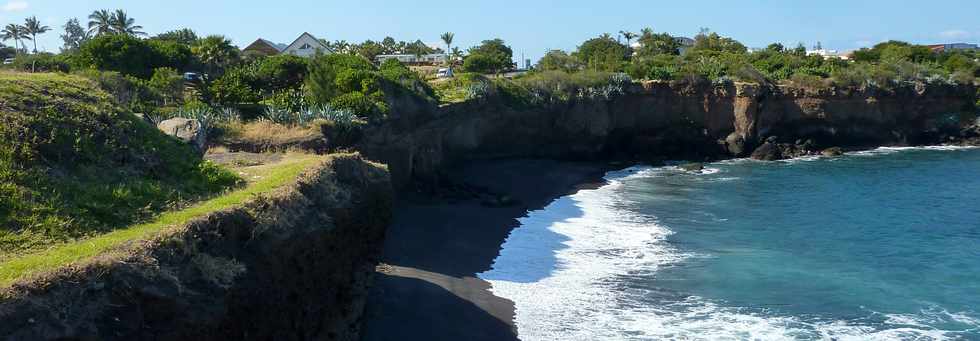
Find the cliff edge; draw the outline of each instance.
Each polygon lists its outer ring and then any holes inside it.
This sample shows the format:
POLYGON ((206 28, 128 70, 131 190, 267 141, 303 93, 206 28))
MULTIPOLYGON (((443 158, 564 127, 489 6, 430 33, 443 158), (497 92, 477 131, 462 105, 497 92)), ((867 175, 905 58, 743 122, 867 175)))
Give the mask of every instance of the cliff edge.
POLYGON ((367 281, 377 262, 391 213, 391 184, 385 167, 362 160, 357 154, 334 155, 301 175, 295 183, 256 197, 243 205, 215 213, 167 231, 148 241, 134 242, 80 264, 18 282, 10 288, 0 290, 0 340, 46 340, 55 339, 110 340, 154 339, 165 340, 210 339, 357 340, 367 281))

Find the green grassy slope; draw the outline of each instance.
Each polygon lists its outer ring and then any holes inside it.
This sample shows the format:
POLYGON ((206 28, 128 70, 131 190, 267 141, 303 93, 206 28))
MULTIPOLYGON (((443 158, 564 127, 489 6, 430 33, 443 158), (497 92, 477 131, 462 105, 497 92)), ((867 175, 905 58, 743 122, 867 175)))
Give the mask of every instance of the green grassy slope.
POLYGON ((2 72, 0 76, 0 260, 56 243, 95 235, 132 224, 163 210, 225 190, 239 182, 237 176, 201 159, 189 147, 170 138, 131 114, 121 112, 93 82, 79 77, 56 74, 27 74, 2 72))

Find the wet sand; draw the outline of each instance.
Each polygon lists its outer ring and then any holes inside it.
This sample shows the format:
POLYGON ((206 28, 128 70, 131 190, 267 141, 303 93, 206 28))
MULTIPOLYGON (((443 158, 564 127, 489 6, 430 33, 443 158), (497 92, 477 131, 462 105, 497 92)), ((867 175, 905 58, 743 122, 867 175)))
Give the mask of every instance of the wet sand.
POLYGON ((497 207, 480 199, 453 199, 415 193, 403 193, 396 205, 394 221, 388 232, 383 261, 369 295, 362 332, 362 340, 516 340, 513 302, 491 295, 489 283, 476 278, 476 274, 489 270, 511 230, 519 225, 517 219, 525 216, 528 211, 541 209, 554 200, 582 188, 595 188, 602 184, 602 176, 613 167, 602 164, 565 162, 541 160, 505 160, 472 163, 449 173, 454 183, 465 183, 513 199, 513 203, 497 207))

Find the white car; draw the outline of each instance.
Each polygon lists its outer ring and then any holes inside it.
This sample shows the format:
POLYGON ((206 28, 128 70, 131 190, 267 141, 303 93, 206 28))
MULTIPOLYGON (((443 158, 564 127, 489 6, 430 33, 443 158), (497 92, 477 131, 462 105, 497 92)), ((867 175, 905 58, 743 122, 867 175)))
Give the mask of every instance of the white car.
POLYGON ((449 68, 440 68, 437 72, 436 76, 438 77, 436 78, 450 78, 454 77, 453 69, 449 68))
POLYGON ((3 62, 4 65, 8 65, 13 64, 14 60, 14 58, 6 58, 3 62))

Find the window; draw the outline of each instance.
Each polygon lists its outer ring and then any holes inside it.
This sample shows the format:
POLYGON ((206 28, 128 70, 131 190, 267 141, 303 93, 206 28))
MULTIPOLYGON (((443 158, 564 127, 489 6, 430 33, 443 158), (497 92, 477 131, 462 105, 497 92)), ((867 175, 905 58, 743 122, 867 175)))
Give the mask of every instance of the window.
POLYGON ((313 48, 312 47, 312 46, 308 44, 303 44, 300 48, 301 50, 305 50, 313 48))

